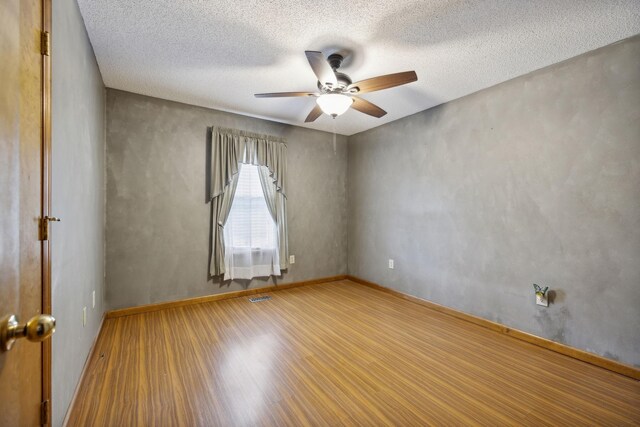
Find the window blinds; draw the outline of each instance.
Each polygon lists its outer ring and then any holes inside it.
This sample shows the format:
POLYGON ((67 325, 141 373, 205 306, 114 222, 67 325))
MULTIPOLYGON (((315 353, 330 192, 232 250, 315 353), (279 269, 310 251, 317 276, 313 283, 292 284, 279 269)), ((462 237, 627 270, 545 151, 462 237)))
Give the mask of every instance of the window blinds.
POLYGON ((269 249, 276 248, 275 226, 266 204, 258 173, 258 166, 249 164, 243 164, 239 173, 238 184, 227 223, 225 227, 229 227, 231 238, 231 245, 236 248, 269 249))

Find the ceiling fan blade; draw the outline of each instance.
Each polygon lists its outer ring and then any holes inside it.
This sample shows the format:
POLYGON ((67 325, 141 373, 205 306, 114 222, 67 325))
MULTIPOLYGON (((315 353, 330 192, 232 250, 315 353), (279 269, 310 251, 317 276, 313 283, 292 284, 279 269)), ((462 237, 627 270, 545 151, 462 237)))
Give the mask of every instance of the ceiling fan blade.
POLYGON ((329 84, 333 86, 337 86, 337 80, 335 74, 333 70, 322 53, 317 51, 305 51, 305 53, 312 69, 317 77, 319 82, 323 85, 329 84))
POLYGON ((366 93, 385 89, 406 84, 412 82, 417 81, 417 75, 414 70, 405 72, 390 74, 376 77, 356 82, 348 86, 346 90, 349 90, 357 87, 359 89, 357 93, 366 93))
POLYGON ((379 118, 387 114, 387 112, 374 104, 364 99, 352 95, 354 101, 351 107, 356 110, 374 117, 379 118))
POLYGON ((309 114, 308 115, 305 120, 306 123, 312 122, 314 121, 323 113, 319 105, 316 104, 309 114))
POLYGON ((277 93, 263 93, 255 94, 253 95, 257 98, 263 98, 284 97, 293 97, 310 96, 314 96, 318 95, 314 93, 302 92, 279 92, 277 93))

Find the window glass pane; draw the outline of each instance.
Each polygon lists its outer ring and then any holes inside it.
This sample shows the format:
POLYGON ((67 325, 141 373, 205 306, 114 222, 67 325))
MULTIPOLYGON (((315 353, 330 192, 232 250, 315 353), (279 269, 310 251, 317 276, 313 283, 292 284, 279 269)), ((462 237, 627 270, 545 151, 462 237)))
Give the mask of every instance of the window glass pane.
POLYGON ((258 166, 242 164, 237 188, 228 220, 232 233, 232 247, 271 248, 275 248, 275 236, 274 223, 266 205, 258 173, 258 166))

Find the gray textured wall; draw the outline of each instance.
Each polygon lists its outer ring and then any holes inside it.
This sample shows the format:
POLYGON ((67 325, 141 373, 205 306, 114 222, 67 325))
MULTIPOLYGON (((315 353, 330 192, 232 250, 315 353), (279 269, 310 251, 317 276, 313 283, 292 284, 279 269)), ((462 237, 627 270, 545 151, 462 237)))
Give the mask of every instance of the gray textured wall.
POLYGON ((53 337, 52 376, 53 426, 61 425, 95 336, 104 310, 104 291, 105 151, 105 89, 75 0, 57 0, 53 2, 52 20, 52 214, 62 218, 62 222, 52 225, 52 310, 57 322, 57 330, 53 337), (82 326, 82 309, 87 306, 87 326, 82 326), (96 307, 92 309, 92 294, 96 290, 96 307))
POLYGON ((640 365, 640 149, 640 37, 634 38, 587 54, 349 138, 348 168, 349 222, 349 273, 502 324, 632 364, 640 365), (532 283, 550 286, 558 294, 550 308, 535 306, 532 283), (387 269, 387 259, 395 259, 395 270, 387 269))
POLYGON ((346 184, 347 150, 346 137, 338 136, 335 154, 331 134, 119 91, 107 89, 107 301, 111 308, 127 307, 157 302, 270 285, 274 281, 262 279, 221 283, 208 280, 209 223, 210 205, 205 200, 206 133, 208 126, 214 125, 286 137, 288 149, 288 209, 290 253, 296 255, 296 263, 276 282, 286 283, 347 273, 346 184))

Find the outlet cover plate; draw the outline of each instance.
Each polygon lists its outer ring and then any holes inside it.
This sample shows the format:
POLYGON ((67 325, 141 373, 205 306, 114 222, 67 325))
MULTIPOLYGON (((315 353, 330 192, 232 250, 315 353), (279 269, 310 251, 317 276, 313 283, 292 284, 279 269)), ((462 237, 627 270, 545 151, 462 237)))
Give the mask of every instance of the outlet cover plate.
POLYGON ((295 255, 290 255, 289 258, 289 263, 291 264, 295 264, 295 255))
POLYGON ((393 259, 389 259, 388 264, 388 268, 390 269, 394 269, 394 261, 393 259))

